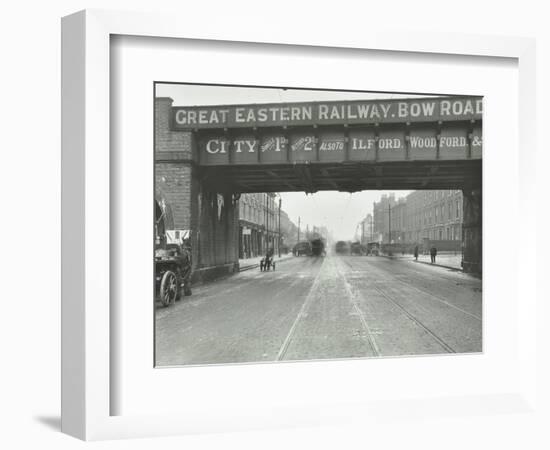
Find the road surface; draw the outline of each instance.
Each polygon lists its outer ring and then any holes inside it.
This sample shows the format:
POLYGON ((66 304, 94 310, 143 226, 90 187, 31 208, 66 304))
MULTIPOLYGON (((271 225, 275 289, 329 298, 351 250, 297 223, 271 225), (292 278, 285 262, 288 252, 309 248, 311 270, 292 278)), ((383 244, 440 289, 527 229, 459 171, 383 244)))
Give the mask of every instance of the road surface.
POLYGON ((482 352, 482 307, 481 280, 462 273, 418 263, 378 257, 330 256, 322 258, 296 257, 279 264, 275 272, 246 271, 229 278, 194 288, 193 294, 166 308, 157 307, 155 333, 157 366, 165 366, 362 357, 373 357, 474 352, 482 352))

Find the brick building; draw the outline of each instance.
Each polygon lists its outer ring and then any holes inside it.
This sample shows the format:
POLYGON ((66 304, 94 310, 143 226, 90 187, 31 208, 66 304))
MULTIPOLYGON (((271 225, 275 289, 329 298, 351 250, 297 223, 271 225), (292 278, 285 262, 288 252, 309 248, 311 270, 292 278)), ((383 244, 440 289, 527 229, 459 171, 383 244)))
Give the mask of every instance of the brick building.
POLYGON ((391 222, 391 243, 421 243, 425 239, 432 241, 461 241, 462 235, 463 211, 462 213, 463 196, 461 190, 421 190, 412 192, 404 198, 395 199, 395 194, 383 195, 379 202, 373 203, 373 219, 375 235, 381 241, 385 243, 390 242, 390 220, 391 222))
POLYGON ((425 238, 432 240, 445 241, 460 241, 462 238, 462 229, 463 215, 462 211, 463 197, 461 190, 427 190, 425 191, 415 191, 408 195, 406 199, 407 207, 407 224, 406 240, 409 242, 420 242, 425 238))

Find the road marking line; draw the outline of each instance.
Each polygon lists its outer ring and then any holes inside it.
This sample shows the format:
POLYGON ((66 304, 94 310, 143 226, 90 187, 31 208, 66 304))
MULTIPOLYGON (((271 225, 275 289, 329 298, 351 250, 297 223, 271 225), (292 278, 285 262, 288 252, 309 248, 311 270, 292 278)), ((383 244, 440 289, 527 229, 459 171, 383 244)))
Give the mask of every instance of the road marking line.
POLYGON ((306 310, 311 302, 315 292, 317 289, 321 279, 321 273, 326 260, 323 260, 322 264, 306 298, 303 303, 301 308, 282 345, 276 357, 276 361, 280 361, 285 355, 287 351, 298 323, 302 318, 306 316, 306 310))

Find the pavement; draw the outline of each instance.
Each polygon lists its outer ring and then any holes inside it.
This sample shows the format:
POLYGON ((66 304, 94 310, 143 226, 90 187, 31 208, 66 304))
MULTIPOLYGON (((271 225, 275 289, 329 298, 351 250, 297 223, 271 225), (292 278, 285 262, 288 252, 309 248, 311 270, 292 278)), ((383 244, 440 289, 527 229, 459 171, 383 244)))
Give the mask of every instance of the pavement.
POLYGON ((291 257, 273 271, 265 272, 250 270, 193 289, 193 295, 184 298, 168 308, 159 307, 156 311, 156 360, 158 366, 191 365, 364 357, 373 357, 482 352, 482 307, 481 280, 463 273, 425 264, 413 264, 405 260, 376 257, 336 256, 323 257, 291 257))
MULTIPOLYGON (((242 273, 242 271, 248 270, 259 267, 260 260, 264 257, 262 256, 258 256, 256 257, 243 259, 239 259, 239 269, 242 273)), ((293 258, 292 252, 287 254, 282 254, 280 257, 276 255, 274 256, 274 260, 276 263, 281 262, 285 260, 293 258)))
MULTIPOLYGON (((395 254, 391 256, 391 258, 406 261, 410 261, 427 264, 439 266, 445 268, 458 270, 462 270, 462 257, 461 253, 452 253, 439 253, 436 257, 436 262, 432 264, 429 254, 423 255, 419 255, 418 260, 419 261, 415 261, 414 256, 409 254, 402 255, 400 254, 395 254)), ((388 255, 384 255, 382 256, 389 257, 388 255)))

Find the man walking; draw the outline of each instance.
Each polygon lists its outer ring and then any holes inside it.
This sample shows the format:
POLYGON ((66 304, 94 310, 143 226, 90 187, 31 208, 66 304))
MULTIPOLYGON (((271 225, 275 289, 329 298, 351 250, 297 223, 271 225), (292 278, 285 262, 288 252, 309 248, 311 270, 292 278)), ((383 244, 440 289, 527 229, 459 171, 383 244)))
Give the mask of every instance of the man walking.
POLYGON ((431 263, 434 264, 436 261, 437 250, 435 246, 435 245, 430 248, 431 263))

